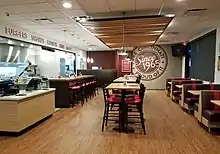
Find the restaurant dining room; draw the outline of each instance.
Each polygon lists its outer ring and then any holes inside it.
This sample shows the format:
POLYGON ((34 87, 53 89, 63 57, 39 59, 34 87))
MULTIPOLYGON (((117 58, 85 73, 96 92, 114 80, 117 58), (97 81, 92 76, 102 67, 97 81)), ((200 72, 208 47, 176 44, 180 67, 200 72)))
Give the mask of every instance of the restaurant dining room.
POLYGON ((219 0, 119 0, 16 0, 1 0, 0 7, 0 154, 220 154, 220 21, 219 0))

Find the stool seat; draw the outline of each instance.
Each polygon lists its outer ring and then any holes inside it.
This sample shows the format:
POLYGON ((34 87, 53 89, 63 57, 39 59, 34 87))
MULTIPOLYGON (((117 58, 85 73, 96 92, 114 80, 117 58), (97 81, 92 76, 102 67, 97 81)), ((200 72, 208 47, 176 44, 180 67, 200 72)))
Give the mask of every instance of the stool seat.
POLYGON ((125 103, 130 104, 140 104, 141 103, 141 99, 139 98, 126 98, 125 101, 125 103))
POLYGON ((78 86, 72 86, 68 88, 72 90, 80 89, 82 87, 78 86))
POLYGON ((121 99, 116 97, 114 96, 116 95, 110 95, 106 100, 107 102, 112 103, 121 103, 121 99))

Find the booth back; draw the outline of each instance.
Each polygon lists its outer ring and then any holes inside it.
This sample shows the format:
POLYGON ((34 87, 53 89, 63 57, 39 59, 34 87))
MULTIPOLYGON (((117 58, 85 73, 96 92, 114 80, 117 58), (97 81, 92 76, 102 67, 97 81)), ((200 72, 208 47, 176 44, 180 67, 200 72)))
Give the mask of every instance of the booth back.
POLYGON ((173 80, 192 80, 190 78, 186 78, 176 77, 168 77, 170 78, 166 78, 165 88, 168 89, 166 88, 170 87, 170 84, 167 83, 170 82, 173 80))
POLYGON ((180 89, 176 87, 176 85, 191 84, 202 84, 202 81, 198 80, 172 80, 171 83, 171 96, 173 96, 173 91, 178 90, 180 89))
POLYGON ((220 90, 220 84, 184 84, 182 90, 182 98, 184 103, 186 100, 186 98, 190 98, 193 97, 192 94, 188 93, 189 90, 220 90))
POLYGON ((97 87, 101 87, 105 85, 106 84, 110 84, 113 80, 117 78, 117 71, 114 69, 110 69, 94 70, 89 69, 87 70, 77 70, 77 74, 81 73, 83 75, 94 75, 96 79, 97 83, 97 87))
POLYGON ((215 110, 215 104, 211 103, 211 100, 220 100, 220 91, 216 91, 218 90, 214 91, 201 91, 201 104, 202 110, 215 110))

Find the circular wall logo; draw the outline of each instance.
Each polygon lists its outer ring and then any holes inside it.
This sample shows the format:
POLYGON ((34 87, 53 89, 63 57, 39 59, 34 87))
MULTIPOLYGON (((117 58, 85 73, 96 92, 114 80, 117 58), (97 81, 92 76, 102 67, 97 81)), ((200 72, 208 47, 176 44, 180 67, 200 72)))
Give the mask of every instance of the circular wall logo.
POLYGON ((133 73, 136 74, 140 74, 142 77, 142 79, 148 81, 156 79, 162 75, 166 69, 167 67, 168 62, 168 58, 166 53, 162 47, 158 46, 149 46, 147 47, 142 47, 136 48, 133 52, 134 56, 133 67, 133 73))

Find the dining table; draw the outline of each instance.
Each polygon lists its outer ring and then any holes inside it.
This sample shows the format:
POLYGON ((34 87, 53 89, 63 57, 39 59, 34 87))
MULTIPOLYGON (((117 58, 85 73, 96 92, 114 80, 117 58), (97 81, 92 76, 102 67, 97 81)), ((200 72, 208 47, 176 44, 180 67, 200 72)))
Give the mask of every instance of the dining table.
POLYGON ((182 89, 183 85, 176 85, 177 88, 182 89))
POLYGON ((126 83, 128 84, 120 83, 112 83, 110 84, 105 88, 110 90, 115 89, 121 90, 121 102, 119 106, 119 128, 115 130, 118 130, 120 132, 127 132, 128 130, 126 128, 127 113, 127 109, 128 109, 126 104, 125 101, 126 90, 138 90, 140 89, 140 85, 137 83, 126 83))
POLYGON ((220 100, 211 100, 211 103, 216 104, 214 105, 220 106, 220 100))
POLYGON ((196 96, 199 96, 201 94, 201 90, 188 90, 188 92, 196 96))
POLYGON ((113 82, 116 83, 125 83, 123 82, 132 83, 136 83, 137 79, 137 77, 131 77, 127 76, 129 77, 120 77, 114 80, 113 82))

